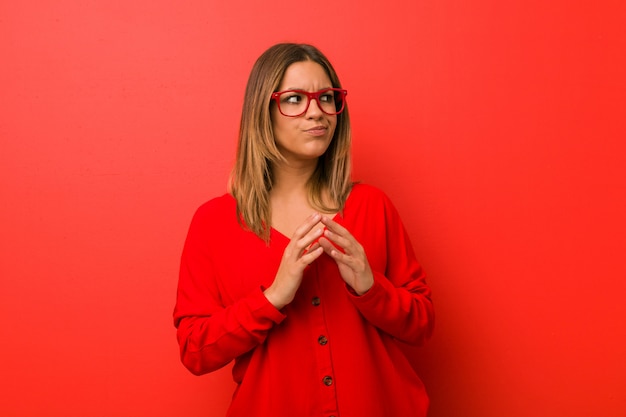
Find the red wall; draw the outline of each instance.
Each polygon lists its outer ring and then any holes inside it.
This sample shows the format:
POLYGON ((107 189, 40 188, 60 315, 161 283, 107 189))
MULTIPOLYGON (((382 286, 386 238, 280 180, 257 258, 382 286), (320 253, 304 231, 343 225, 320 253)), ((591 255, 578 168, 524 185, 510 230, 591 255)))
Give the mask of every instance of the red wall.
POLYGON ((432 417, 626 416, 626 219, 626 64, 626 10, 623 1, 436 1, 256 2, 95 0, 91 1, 5 1, 0 4, 0 375, 0 414, 4 416, 222 416, 232 389, 228 369, 197 379, 180 366, 171 319, 180 251, 192 212, 205 199, 223 193, 233 154, 244 85, 255 57, 277 41, 306 41, 318 45, 333 60, 348 91, 354 127, 355 178, 384 188, 400 209, 434 290, 439 323, 430 345, 416 350, 416 362, 432 398, 432 417))

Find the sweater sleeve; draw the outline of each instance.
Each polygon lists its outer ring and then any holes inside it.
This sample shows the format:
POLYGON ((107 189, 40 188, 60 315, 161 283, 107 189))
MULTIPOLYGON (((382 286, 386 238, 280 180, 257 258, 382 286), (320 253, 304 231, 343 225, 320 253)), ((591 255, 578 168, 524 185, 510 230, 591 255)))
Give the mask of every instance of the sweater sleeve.
POLYGON ((422 344, 432 333, 434 322, 434 310, 431 298, 431 289, 427 284, 423 269, 416 259, 410 240, 397 211, 388 198, 384 196, 385 243, 387 264, 385 273, 374 271, 374 284, 371 289, 360 297, 351 291, 351 299, 364 317, 376 327, 401 341, 415 345, 422 344))
MULTIPOLYGON (((174 311, 174 318, 182 363, 194 374, 199 375, 214 371, 224 366, 237 357, 249 351, 264 341, 269 330, 284 319, 284 315, 269 302, 260 288, 228 305, 224 305, 219 289, 218 277, 213 266, 214 251, 211 247, 211 231, 217 226, 209 220, 215 218, 207 207, 203 206, 196 212, 191 223, 185 243, 181 261, 176 304, 174 311)), ((221 262, 229 262, 229 259, 220 259, 221 262)))

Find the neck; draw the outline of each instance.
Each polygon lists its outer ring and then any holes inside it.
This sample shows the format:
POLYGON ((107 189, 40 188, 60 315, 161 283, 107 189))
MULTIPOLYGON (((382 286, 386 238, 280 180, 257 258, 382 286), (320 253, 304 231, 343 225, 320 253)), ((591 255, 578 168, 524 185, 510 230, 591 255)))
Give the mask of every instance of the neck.
POLYGON ((317 164, 317 160, 313 160, 296 164, 286 162, 273 165, 273 180, 272 193, 295 193, 306 192, 306 185, 316 169, 317 164))

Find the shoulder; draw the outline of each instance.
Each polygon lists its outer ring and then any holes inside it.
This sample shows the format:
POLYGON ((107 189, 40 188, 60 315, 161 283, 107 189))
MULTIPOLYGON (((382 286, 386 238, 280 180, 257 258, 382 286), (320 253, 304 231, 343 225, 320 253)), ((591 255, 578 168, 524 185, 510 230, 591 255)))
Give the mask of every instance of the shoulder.
POLYGON ((391 203, 389 197, 380 189, 372 185, 361 183, 355 183, 352 188, 348 198, 348 202, 356 203, 360 204, 365 203, 376 203, 389 204, 391 203))
POLYGON ((373 216, 382 215, 389 221, 398 217, 399 215, 397 208, 388 195, 382 190, 372 185, 360 183, 354 184, 346 202, 345 211, 353 214, 356 212, 368 213, 373 216))
POLYGON ((196 215, 207 216, 214 215, 218 215, 222 214, 231 213, 236 209, 236 202, 234 198, 229 194, 224 194, 224 195, 217 197, 211 199, 199 206, 196 212, 196 215))
POLYGON ((199 226, 202 225, 223 225, 229 223, 232 219, 236 224, 236 200, 229 194, 224 194, 224 195, 217 197, 211 199, 199 206, 193 215, 192 224, 199 226))
POLYGON ((214 198, 204 203, 197 208, 193 215, 188 229, 187 240, 191 244, 198 244, 204 247, 215 247, 214 245, 228 244, 230 240, 235 239, 240 235, 243 230, 237 220, 236 207, 235 199, 229 193, 224 195, 214 198))

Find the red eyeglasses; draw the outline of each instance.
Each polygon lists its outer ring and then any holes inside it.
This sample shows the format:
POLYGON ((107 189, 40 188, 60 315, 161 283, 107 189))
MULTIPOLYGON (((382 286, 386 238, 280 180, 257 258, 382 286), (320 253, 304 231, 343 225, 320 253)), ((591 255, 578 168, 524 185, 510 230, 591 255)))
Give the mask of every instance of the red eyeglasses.
POLYGON ((347 90, 335 88, 327 88, 312 93, 301 90, 289 90, 272 93, 271 98, 276 101, 279 110, 282 115, 289 117, 297 117, 305 114, 309 107, 312 99, 316 101, 318 106, 322 112, 328 115, 336 115, 342 112, 345 107, 345 98, 347 94, 347 90))

